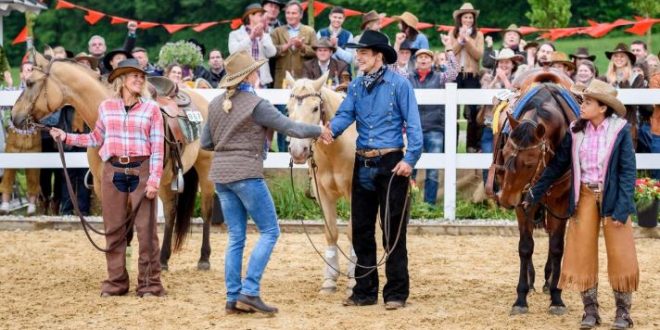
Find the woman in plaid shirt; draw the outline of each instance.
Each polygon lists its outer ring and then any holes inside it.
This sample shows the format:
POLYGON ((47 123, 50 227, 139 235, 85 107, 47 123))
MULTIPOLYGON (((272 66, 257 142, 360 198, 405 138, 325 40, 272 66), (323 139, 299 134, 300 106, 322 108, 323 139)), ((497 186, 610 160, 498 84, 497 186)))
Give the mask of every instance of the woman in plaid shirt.
POLYGON ((139 255, 137 295, 141 297, 150 296, 163 296, 165 292, 160 280, 159 246, 156 222, 156 198, 162 173, 164 146, 163 119, 157 104, 149 99, 146 87, 145 73, 135 59, 128 59, 121 62, 109 75, 108 80, 111 85, 115 95, 99 104, 98 118, 94 130, 88 134, 68 134, 56 127, 50 131, 54 139, 63 141, 67 144, 84 147, 100 147, 99 153, 104 163, 102 182, 102 211, 105 229, 110 235, 106 236, 107 246, 112 250, 106 253, 108 277, 103 283, 101 289, 101 297, 125 295, 129 288, 129 280, 125 265, 126 239, 124 230, 116 230, 126 223, 127 205, 140 205, 135 218, 135 222, 139 243, 139 255))

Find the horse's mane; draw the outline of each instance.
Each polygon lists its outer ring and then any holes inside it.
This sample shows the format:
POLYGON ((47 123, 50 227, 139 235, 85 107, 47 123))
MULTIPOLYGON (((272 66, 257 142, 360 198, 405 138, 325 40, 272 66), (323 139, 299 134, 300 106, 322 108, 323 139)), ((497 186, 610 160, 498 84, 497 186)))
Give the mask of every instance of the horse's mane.
POLYGON ((326 113, 328 114, 328 118, 325 119, 329 120, 332 119, 345 97, 345 94, 334 91, 331 89, 324 86, 321 90, 321 94, 323 99, 326 104, 326 113))

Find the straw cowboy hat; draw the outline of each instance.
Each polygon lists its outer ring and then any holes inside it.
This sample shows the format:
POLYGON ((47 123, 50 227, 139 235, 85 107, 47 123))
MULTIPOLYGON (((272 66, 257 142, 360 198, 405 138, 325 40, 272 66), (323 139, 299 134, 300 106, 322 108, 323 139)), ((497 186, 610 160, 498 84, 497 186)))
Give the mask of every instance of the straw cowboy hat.
POLYGON ((420 49, 415 52, 414 53, 415 56, 418 57, 421 55, 426 55, 430 57, 432 60, 434 57, 434 55, 432 51, 431 50, 422 48, 423 49, 420 49))
POLYGON ((225 59, 225 69, 227 73, 219 83, 217 87, 224 88, 231 87, 237 85, 245 79, 249 74, 258 69, 263 64, 269 61, 266 59, 255 61, 247 51, 243 50, 244 51, 236 52, 225 59))
POLYGON ((242 15, 242 20, 244 20, 251 15, 258 12, 265 13, 265 9, 263 9, 262 5, 258 3, 252 3, 246 7, 242 15))
POLYGON ((110 63, 115 55, 119 54, 123 54, 125 55, 127 59, 132 59, 133 57, 132 53, 122 48, 123 49, 116 49, 111 51, 104 56, 102 60, 105 68, 108 70, 112 70, 114 69, 110 63))
POLYGON ((381 20, 381 15, 376 12, 377 11, 372 10, 361 16, 362 17, 362 21, 360 26, 361 30, 364 30, 366 25, 367 25, 372 22, 381 20))
POLYGON ((358 48, 356 49, 366 48, 374 50, 383 54, 385 64, 391 64, 396 62, 397 58, 397 54, 393 47, 390 46, 388 40, 387 36, 380 32, 370 30, 366 30, 362 35, 358 43, 348 43, 344 46, 347 48, 358 48))
POLYGON ((521 39, 523 36, 521 32, 519 27, 515 24, 512 24, 504 30, 502 31, 502 35, 504 35, 509 32, 513 32, 517 33, 521 39))
POLYGON ((419 32, 417 26, 419 22, 418 18, 414 15, 411 13, 406 11, 403 14, 396 16, 391 17, 396 21, 400 21, 404 23, 408 26, 419 32))
POLYGON ((505 60, 511 60, 514 62, 520 63, 524 61, 524 57, 523 56, 519 54, 514 54, 516 53, 512 50, 508 48, 504 48, 497 52, 496 50, 496 54, 495 56, 491 55, 489 56, 496 61, 505 60))
POLYGON ((319 39, 312 45, 313 50, 316 50, 320 48, 325 48, 329 49, 334 53, 336 50, 336 46, 333 45, 328 38, 324 37, 323 37, 319 39))
POLYGON ((98 66, 98 59, 95 57, 88 54, 84 52, 81 52, 74 57, 74 60, 77 61, 85 60, 89 62, 92 69, 92 70, 96 70, 98 66))
POLYGON ((578 47, 576 50, 575 54, 570 54, 569 57, 574 60, 579 59, 586 59, 593 62, 596 58, 596 55, 593 55, 589 54, 588 48, 584 47, 578 47))
POLYGON ((571 88, 571 92, 580 96, 587 96, 597 100, 605 104, 613 109, 619 117, 625 118, 627 112, 625 106, 617 99, 618 91, 611 85, 598 79, 593 79, 588 86, 574 85, 571 88))
POLYGON ((605 53, 607 58, 611 59, 612 55, 618 53, 623 53, 627 55, 630 61, 630 64, 633 65, 636 61, 636 57, 633 53, 629 51, 627 45, 624 43, 619 43, 615 48, 614 50, 610 52, 606 51, 605 53))
POLYGON ((474 9, 473 5, 471 3, 467 2, 466 1, 459 9, 454 11, 452 15, 453 15, 454 20, 458 20, 459 19, 457 18, 466 13, 471 13, 475 16, 475 20, 479 15, 479 10, 474 9))
POLYGON ((140 72, 146 76, 146 72, 140 67, 139 63, 136 59, 132 58, 128 58, 118 63, 117 67, 112 70, 108 77, 108 82, 111 83, 118 77, 131 72, 140 72))
POLYGON ((569 67, 569 70, 574 71, 576 68, 575 64, 568 58, 567 54, 563 52, 556 51, 555 50, 550 57, 550 61, 551 65, 557 63, 563 64, 569 67))

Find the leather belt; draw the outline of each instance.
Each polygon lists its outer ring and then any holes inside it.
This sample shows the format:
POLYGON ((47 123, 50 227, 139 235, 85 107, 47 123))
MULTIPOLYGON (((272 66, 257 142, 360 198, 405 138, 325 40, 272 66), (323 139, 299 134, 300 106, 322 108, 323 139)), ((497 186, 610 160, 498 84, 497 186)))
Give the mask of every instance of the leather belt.
POLYGON ((118 163, 122 165, 125 165, 131 163, 139 163, 144 161, 150 158, 150 156, 114 156, 109 159, 110 162, 114 163, 118 163))
POLYGON ((384 148, 382 149, 376 149, 358 150, 357 149, 356 154, 362 157, 367 158, 372 158, 385 155, 394 152, 400 151, 403 149, 399 148, 384 148))
POLYGON ((602 189, 601 184, 595 183, 583 183, 586 187, 596 193, 598 193, 602 192, 602 189))
POLYGON ((122 173, 126 175, 137 176, 139 176, 140 172, 140 170, 139 168, 131 167, 127 167, 119 168, 115 167, 114 170, 115 173, 122 173))

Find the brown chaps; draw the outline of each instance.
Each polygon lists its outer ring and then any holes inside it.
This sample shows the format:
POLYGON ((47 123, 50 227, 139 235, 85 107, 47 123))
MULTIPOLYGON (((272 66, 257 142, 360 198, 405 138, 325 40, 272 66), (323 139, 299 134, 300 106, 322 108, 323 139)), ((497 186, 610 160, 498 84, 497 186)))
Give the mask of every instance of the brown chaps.
MULTIPOLYGON (((106 237, 106 248, 118 246, 106 254, 108 278, 102 284, 101 292, 106 292, 112 295, 122 295, 129 291, 129 277, 126 268, 126 230, 117 228, 125 225, 127 217, 130 212, 129 205, 137 205, 144 195, 149 174, 149 160, 144 160, 140 165, 125 172, 124 168, 116 167, 109 162, 104 163, 102 179, 102 212, 105 230, 112 233, 106 237)), ((138 277, 137 293, 140 297, 147 292, 159 296, 165 293, 160 278, 161 269, 159 259, 159 242, 157 232, 156 215, 156 199, 152 200, 144 198, 135 217, 135 227, 139 244, 138 277)))
POLYGON ((639 283, 639 269, 633 235, 632 224, 632 219, 628 219, 625 225, 621 227, 614 227, 612 218, 606 217, 601 223, 597 203, 597 194, 582 183, 580 190, 580 195, 575 216, 569 220, 561 275, 558 286, 562 289, 573 289, 582 292, 594 287, 598 284, 598 246, 599 232, 602 224, 607 254, 608 278, 613 291, 626 292, 636 291, 639 283))

